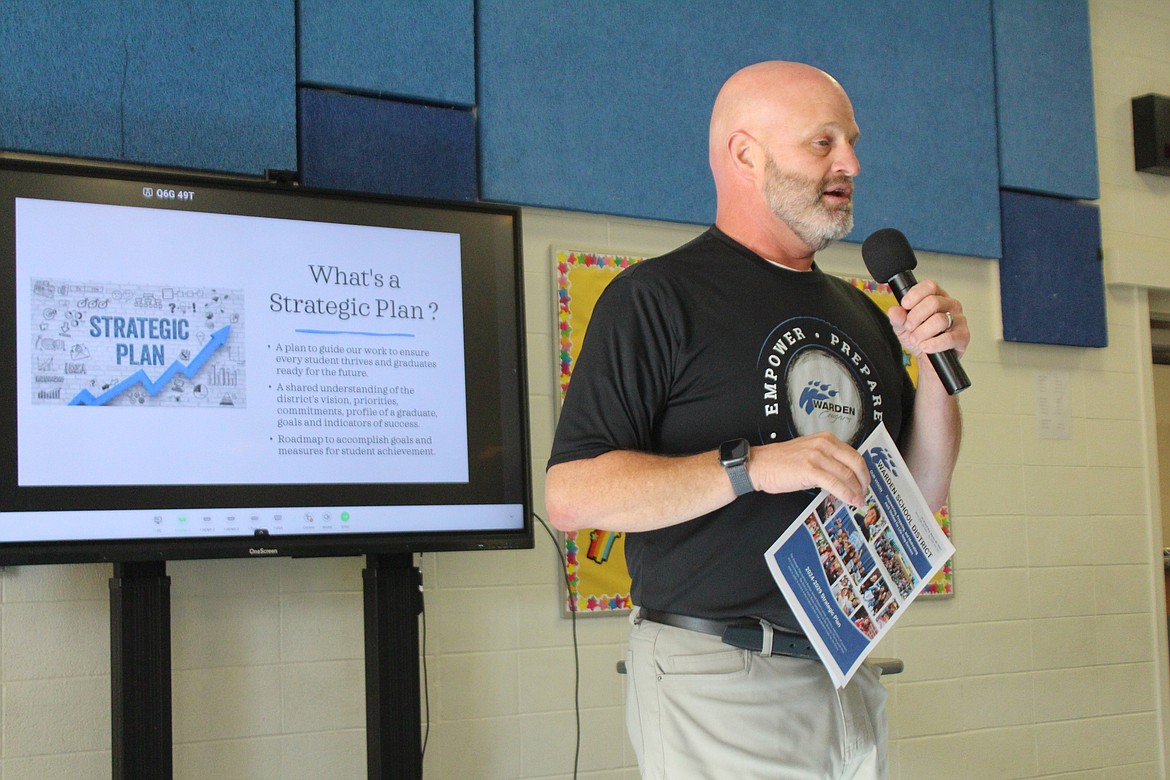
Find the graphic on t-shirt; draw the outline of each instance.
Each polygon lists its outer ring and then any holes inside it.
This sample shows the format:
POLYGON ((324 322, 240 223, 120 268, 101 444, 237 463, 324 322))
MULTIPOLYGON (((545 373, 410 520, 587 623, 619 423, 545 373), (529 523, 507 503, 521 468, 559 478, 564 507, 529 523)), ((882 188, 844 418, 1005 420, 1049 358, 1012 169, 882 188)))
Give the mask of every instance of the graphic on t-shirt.
POLYGON ((878 385, 876 368, 857 344, 845 333, 826 321, 812 317, 797 317, 782 322, 770 333, 761 350, 757 366, 762 381, 763 419, 763 442, 775 441, 822 432, 829 432, 856 447, 882 417, 882 398, 878 385))
POLYGON ((241 407, 245 405, 243 318, 243 291, 216 288, 34 279, 32 283, 32 400, 34 404, 97 406, 241 407))

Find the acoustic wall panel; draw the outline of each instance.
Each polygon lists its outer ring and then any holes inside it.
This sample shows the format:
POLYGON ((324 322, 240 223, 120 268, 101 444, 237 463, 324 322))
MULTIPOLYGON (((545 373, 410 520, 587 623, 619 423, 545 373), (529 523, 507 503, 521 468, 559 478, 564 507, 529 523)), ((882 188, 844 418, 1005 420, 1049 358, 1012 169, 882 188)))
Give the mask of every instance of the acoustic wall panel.
POLYGON ((993 0, 1001 181, 1002 187, 1081 199, 1099 198, 1089 20, 1087 0, 993 0))
POLYGON ((75 0, 50 4, 34 0, 4 0, 0 8, 0 148, 256 174, 267 168, 295 168, 295 67, 294 0, 225 0, 213 4, 159 3, 148 0, 126 0, 108 7, 75 0))
POLYGON ((1005 191, 1002 195, 1003 227, 1003 254, 1000 264, 1001 301, 1004 337, 1007 341, 1105 348, 1108 342, 1103 268, 1100 253, 1101 242, 1100 219, 1097 207, 1065 199, 1005 191))
POLYGON ((835 3, 675 0, 638 3, 478 0, 479 113, 483 196, 489 199, 543 206, 696 223, 714 219, 714 192, 707 163, 707 127, 713 99, 722 82, 739 67, 768 58, 807 61, 835 75, 851 94, 862 130, 855 229, 849 240, 859 242, 878 227, 898 226, 918 248, 988 257, 1000 252, 997 147, 990 5, 986 3, 879 4, 856 1, 835 3))
POLYGON ((299 89, 301 179, 305 186, 449 200, 475 200, 478 193, 475 146, 475 118, 470 110, 438 107, 308 88, 299 89))
POLYGON ((474 0, 399 0, 395 2, 371 2, 367 0, 299 0, 300 83, 389 95, 450 105, 473 106, 475 101, 475 79, 474 0))

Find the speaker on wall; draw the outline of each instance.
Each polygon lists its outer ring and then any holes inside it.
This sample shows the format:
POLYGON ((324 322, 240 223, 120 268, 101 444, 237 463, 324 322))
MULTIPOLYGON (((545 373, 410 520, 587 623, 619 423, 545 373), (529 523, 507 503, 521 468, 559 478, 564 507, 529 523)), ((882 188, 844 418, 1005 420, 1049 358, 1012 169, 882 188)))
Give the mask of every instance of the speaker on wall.
POLYGON ((1170 97, 1152 93, 1131 99, 1132 107, 1135 165, 1137 171, 1170 176, 1170 97))

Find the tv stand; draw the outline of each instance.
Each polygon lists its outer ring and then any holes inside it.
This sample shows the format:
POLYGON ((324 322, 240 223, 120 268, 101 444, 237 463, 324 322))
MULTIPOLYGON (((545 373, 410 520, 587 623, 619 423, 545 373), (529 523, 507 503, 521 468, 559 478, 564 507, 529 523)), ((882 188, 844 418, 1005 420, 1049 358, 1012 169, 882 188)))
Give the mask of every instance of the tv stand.
POLYGON ((110 580, 112 776, 114 780, 134 780, 138 778, 157 778, 164 780, 172 777, 172 731, 170 581, 164 561, 116 563, 110 580))
POLYGON ((422 780, 418 617, 422 611, 421 572, 414 566, 412 553, 370 554, 363 572, 364 592, 368 779, 373 780, 422 780))
MULTIPOLYGON (((173 775, 170 584, 165 561, 115 563, 110 582, 112 780, 169 780, 173 775)), ((369 780, 422 780, 418 617, 422 610, 421 575, 410 553, 369 554, 363 576, 365 630, 367 766, 369 780)))

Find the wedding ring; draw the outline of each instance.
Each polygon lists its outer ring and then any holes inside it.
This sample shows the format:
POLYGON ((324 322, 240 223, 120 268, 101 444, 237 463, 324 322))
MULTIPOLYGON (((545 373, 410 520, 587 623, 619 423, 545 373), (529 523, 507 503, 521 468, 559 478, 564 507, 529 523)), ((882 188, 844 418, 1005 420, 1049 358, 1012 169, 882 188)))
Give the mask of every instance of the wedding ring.
POLYGON ((946 316, 947 322, 946 327, 943 332, 947 332, 951 330, 954 323, 952 315, 949 311, 945 311, 942 313, 946 316))

